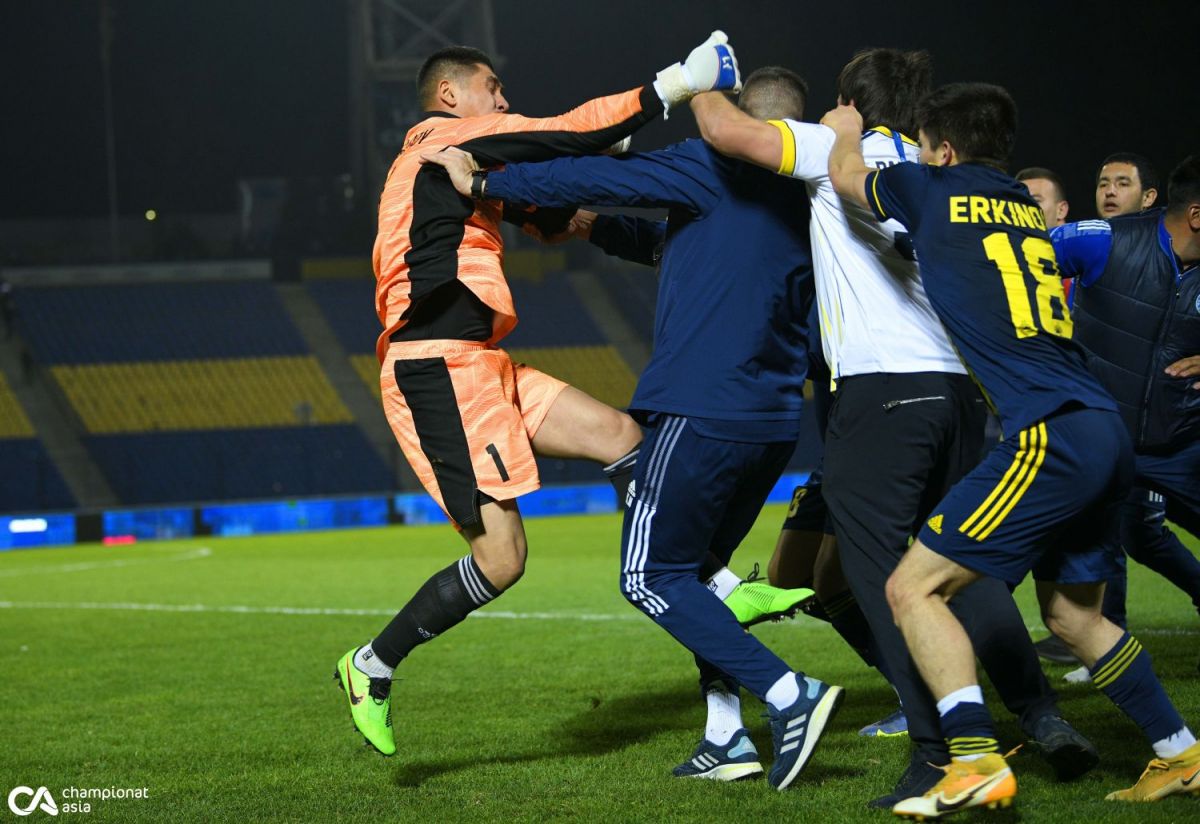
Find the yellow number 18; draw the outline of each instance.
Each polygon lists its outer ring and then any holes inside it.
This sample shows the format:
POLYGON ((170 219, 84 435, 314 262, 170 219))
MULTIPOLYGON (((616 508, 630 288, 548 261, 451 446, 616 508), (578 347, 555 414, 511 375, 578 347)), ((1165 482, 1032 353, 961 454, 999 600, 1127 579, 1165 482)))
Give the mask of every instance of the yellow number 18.
POLYGON ((1032 337, 1042 331, 1058 337, 1071 338, 1073 331, 1073 323, 1066 305, 1065 294, 1051 243, 1044 238, 1028 237, 1021 243, 1021 251, 1026 267, 1020 265, 1008 232, 995 232, 984 238, 983 245, 988 258, 995 263, 1001 274, 1014 327, 1018 338, 1032 337), (1026 276, 1032 276, 1036 284, 1036 306, 1030 301, 1026 276))

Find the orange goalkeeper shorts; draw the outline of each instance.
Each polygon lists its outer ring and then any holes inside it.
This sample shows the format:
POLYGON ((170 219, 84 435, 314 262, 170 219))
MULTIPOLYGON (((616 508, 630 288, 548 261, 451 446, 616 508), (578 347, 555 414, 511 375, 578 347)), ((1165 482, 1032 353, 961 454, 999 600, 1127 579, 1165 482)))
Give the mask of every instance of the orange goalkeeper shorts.
POLYGON ((540 482, 531 441, 566 383, 522 364, 514 364, 506 352, 484 343, 450 340, 390 343, 381 371, 382 406, 395 436, 422 485, 459 528, 478 524, 481 495, 494 500, 509 500, 540 488, 540 482))

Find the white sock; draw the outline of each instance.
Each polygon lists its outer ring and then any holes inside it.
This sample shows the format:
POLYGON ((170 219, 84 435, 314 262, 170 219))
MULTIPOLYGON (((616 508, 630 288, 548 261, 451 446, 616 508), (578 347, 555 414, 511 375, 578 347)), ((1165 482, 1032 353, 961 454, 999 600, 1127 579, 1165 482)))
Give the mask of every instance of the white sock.
POLYGON ((944 716, 960 704, 967 703, 984 704, 981 688, 977 685, 972 685, 955 691, 947 695, 937 702, 937 709, 940 716, 944 716))
POLYGON ((1063 680, 1069 683, 1090 683, 1091 679, 1091 675, 1089 669, 1085 666, 1081 666, 1063 675, 1063 680))
POLYGON ((353 660, 355 667, 365 674, 372 678, 383 678, 392 679, 394 670, 385 664, 376 656, 370 643, 357 649, 353 660))
POLYGON ((800 691, 795 672, 789 672, 776 681, 767 692, 765 698, 767 703, 777 710, 782 710, 792 705, 800 696, 800 691))
POLYGON ((1162 759, 1170 759, 1178 756, 1196 744, 1197 740, 1188 727, 1184 726, 1179 731, 1164 739, 1154 742, 1152 746, 1157 756, 1162 759))
POLYGON ((707 740, 719 746, 728 744, 734 733, 743 726, 741 712, 739 691, 729 691, 724 684, 719 683, 709 687, 705 695, 708 709, 705 736, 707 740))
POLYGON ((723 567, 711 577, 710 577, 706 583, 709 589, 719 598, 723 601, 726 600, 733 591, 743 581, 727 567, 723 567))

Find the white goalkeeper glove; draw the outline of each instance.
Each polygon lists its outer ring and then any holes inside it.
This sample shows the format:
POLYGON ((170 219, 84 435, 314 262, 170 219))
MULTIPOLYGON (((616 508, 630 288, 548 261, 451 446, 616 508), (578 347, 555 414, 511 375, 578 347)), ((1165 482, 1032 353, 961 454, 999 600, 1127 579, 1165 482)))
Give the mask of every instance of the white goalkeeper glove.
POLYGON ((740 72, 734 51, 723 31, 717 30, 701 45, 692 50, 684 62, 671 65, 658 73, 654 82, 654 87, 665 107, 664 119, 668 116, 670 108, 691 99, 695 94, 714 90, 740 92, 742 83, 740 72))

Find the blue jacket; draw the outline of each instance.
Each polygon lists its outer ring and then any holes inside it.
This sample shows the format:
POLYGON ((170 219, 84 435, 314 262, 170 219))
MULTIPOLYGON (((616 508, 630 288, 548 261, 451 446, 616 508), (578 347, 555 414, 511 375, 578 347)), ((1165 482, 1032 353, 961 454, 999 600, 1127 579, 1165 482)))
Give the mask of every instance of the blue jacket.
MULTIPOLYGON (((487 196, 542 206, 589 205, 668 208, 669 214, 661 259, 653 354, 640 379, 630 409, 637 413, 663 412, 718 422, 739 422, 747 439, 789 440, 798 433, 807 360, 807 319, 813 296, 808 200, 804 183, 722 156, 700 140, 688 140, 657 151, 612 157, 594 156, 559 159, 537 164, 512 164, 488 175, 487 196)), ((648 249, 654 242, 648 231, 632 244, 648 249)), ((625 231, 651 228, 646 222, 626 224, 625 231)))
POLYGON ((1200 270, 1195 266, 1183 270, 1173 251, 1169 234, 1163 226, 1163 210, 1153 210, 1134 215, 1073 223, 1054 229, 1051 236, 1062 275, 1076 277, 1074 309, 1075 339, 1088 351, 1088 367, 1115 398, 1139 453, 1170 453, 1200 439, 1200 391, 1192 388, 1195 378, 1173 378, 1163 370, 1181 358, 1200 354, 1200 270))

